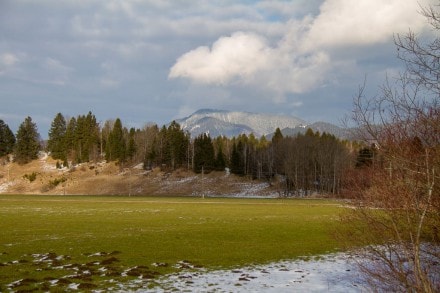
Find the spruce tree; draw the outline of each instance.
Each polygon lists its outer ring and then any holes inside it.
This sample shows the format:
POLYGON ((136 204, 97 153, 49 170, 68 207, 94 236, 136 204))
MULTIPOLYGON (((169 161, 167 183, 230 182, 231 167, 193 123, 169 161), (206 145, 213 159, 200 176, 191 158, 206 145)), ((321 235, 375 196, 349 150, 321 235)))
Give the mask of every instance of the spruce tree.
POLYGON ((89 111, 85 119, 86 137, 86 139, 84 143, 84 148, 87 149, 87 156, 83 156, 83 161, 85 161, 96 160, 99 156, 99 145, 100 141, 99 136, 99 126, 96 119, 95 115, 90 111, 89 111))
POLYGON ((121 120, 117 118, 113 126, 113 128, 109 135, 106 150, 106 160, 113 161, 117 160, 121 162, 125 161, 126 151, 126 145, 124 137, 124 132, 121 120))
POLYGON ((83 158, 88 158, 88 149, 85 147, 87 138, 87 134, 86 117, 83 115, 81 115, 77 117, 76 122, 76 127, 74 133, 74 146, 76 157, 75 156, 75 161, 79 163, 86 161, 88 161, 88 159, 83 160, 85 159, 83 158))
POLYGON ((76 122, 76 118, 72 117, 67 124, 65 138, 65 140, 66 154, 69 160, 74 160, 76 156, 75 149, 75 136, 76 122))
POLYGON ((243 144, 240 140, 237 145, 234 141, 232 150, 231 159, 231 173, 239 175, 243 175, 245 174, 244 169, 244 161, 243 154, 244 148, 243 144))
POLYGON ((71 153, 72 159, 79 163, 83 162, 87 162, 93 159, 97 159, 99 155, 99 126, 94 115, 90 112, 86 115, 79 115, 75 120, 73 117, 67 126, 66 136, 67 144, 71 149, 71 153))
POLYGON ((165 125, 163 125, 159 133, 157 142, 158 144, 158 161, 159 165, 168 165, 171 161, 171 157, 169 147, 168 133, 167 129, 165 125))
POLYGON ((55 159, 59 159, 65 161, 67 158, 66 135, 67 126, 66 121, 64 117, 61 113, 58 113, 54 119, 51 125, 48 136, 49 136, 47 145, 47 149, 51 152, 51 156, 55 159))
POLYGON ((15 143, 15 137, 13 133, 10 129, 8 125, 2 120, 0 118, 0 156, 3 156, 12 153, 15 143))
POLYGON ((167 130, 167 140, 169 149, 170 161, 170 165, 172 169, 182 166, 186 160, 187 150, 188 145, 189 141, 188 137, 177 122, 173 121, 169 126, 167 130))
POLYGON ((128 135, 127 153, 126 155, 128 159, 133 159, 134 156, 136 152, 136 147, 135 136, 136 132, 134 128, 131 128, 128 135))
POLYGON ((281 132, 280 128, 276 128, 276 130, 273 137, 272 138, 272 143, 276 144, 280 142, 283 138, 282 132, 281 132))
POLYGON ((37 131, 37 127, 35 123, 33 123, 31 117, 27 117, 24 121, 19 127, 16 137, 16 144, 14 149, 15 161, 21 164, 25 164, 33 160, 38 158, 38 153, 40 149, 39 135, 37 131))
POLYGON ((194 171, 199 174, 202 170, 202 167, 205 172, 209 172, 214 170, 215 164, 215 160, 214 149, 210 135, 202 134, 194 140, 194 171))
POLYGON ((218 171, 222 171, 225 169, 226 165, 226 161, 221 145, 219 147, 215 161, 215 169, 218 171))

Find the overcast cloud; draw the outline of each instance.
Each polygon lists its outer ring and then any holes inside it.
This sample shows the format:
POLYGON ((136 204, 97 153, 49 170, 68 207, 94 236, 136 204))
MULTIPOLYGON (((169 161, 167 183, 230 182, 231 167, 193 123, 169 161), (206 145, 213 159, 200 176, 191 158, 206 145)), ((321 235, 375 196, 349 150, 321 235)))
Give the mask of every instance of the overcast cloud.
POLYGON ((393 74, 402 68, 396 57, 392 34, 407 32, 410 28, 417 33, 430 33, 429 27, 418 11, 432 0, 358 0, 230 1, 90 0, 86 1, 30 0, 2 0, 0 4, 0 117, 15 130, 28 114, 37 122, 41 135, 46 138, 50 123, 58 111, 70 117, 91 111, 102 121, 118 117, 128 126, 140 127, 146 122, 167 123, 173 119, 188 115, 200 108, 212 108, 293 115, 311 122, 319 120, 337 123, 351 108, 351 99, 367 75, 369 89, 374 92, 386 73, 393 74))

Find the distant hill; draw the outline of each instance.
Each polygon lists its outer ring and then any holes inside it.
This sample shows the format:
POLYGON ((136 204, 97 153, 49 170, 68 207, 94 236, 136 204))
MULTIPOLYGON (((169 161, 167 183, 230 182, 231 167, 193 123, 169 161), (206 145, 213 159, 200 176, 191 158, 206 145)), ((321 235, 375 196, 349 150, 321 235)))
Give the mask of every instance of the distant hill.
MULTIPOLYGON (((340 127, 330 123, 322 122, 316 122, 311 124, 303 126, 292 128, 287 128, 281 129, 283 136, 294 136, 300 133, 305 133, 310 127, 314 132, 325 133, 333 135, 341 139, 352 139, 352 131, 349 129, 340 127)), ((267 135, 267 139, 272 139, 273 133, 267 135)))
POLYGON ((278 127, 281 129, 292 128, 292 129, 303 126, 307 123, 303 120, 292 116, 268 114, 264 114, 245 112, 220 110, 206 109, 201 109, 189 116, 175 121, 180 124, 183 130, 188 131, 193 138, 203 133, 209 133, 211 137, 221 136, 232 137, 242 134, 248 134, 252 133, 257 137, 273 133, 278 127))

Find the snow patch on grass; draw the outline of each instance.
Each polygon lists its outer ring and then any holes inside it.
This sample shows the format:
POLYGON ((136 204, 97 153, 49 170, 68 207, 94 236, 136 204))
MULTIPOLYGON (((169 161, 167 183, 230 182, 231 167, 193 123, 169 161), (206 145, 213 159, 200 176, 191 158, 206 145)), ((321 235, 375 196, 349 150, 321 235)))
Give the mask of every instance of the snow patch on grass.
POLYGON ((302 260, 284 261, 261 265, 250 266, 229 270, 222 270, 208 271, 204 269, 183 271, 165 276, 156 281, 157 286, 153 288, 145 287, 136 291, 140 293, 147 292, 266 292, 361 292, 367 291, 364 281, 352 258, 348 254, 340 253, 322 256, 309 260, 302 260))

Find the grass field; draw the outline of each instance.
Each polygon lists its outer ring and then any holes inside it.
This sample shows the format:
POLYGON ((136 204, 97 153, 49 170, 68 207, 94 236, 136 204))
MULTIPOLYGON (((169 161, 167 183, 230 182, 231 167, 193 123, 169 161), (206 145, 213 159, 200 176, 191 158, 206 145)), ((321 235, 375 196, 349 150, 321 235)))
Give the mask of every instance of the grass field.
POLYGON ((58 290, 103 288, 108 289, 126 281, 143 278, 153 287, 157 276, 179 270, 200 267, 208 269, 237 267, 305 256, 311 256, 336 251, 338 244, 329 233, 338 223, 338 214, 342 210, 338 202, 323 200, 235 199, 147 197, 102 197, 19 195, 0 195, 0 291, 15 291, 32 289, 43 290, 58 290))

